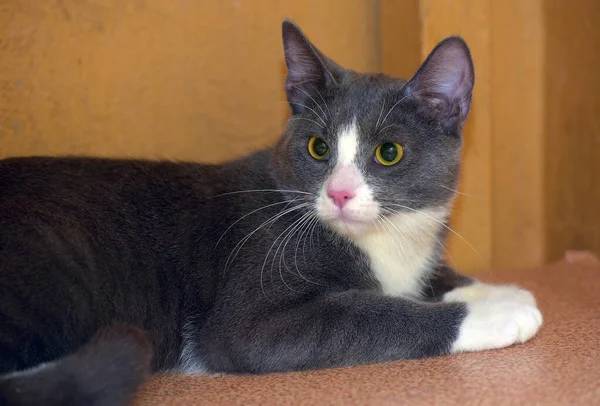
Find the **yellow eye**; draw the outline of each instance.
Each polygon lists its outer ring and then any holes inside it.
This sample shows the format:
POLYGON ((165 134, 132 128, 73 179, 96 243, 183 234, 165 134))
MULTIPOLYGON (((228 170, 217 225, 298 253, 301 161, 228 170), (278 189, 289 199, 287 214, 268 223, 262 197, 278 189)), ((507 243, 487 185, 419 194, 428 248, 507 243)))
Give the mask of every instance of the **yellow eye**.
POLYGON ((308 150, 311 156, 317 160, 321 160, 325 158, 329 155, 330 151, 329 147, 325 141, 318 137, 314 136, 310 138, 308 145, 308 150))
POLYGON ((376 160, 381 164, 386 166, 390 166, 396 164, 402 159, 403 155, 403 150, 402 146, 398 143, 394 142, 388 142, 378 146, 376 150, 376 160))

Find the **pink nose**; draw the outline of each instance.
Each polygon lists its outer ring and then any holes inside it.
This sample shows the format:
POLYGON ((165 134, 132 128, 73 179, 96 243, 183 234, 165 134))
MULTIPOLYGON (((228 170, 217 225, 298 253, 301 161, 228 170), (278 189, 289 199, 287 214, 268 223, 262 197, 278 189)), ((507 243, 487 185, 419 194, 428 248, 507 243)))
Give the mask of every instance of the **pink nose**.
POLYGON ((328 196, 333 199, 335 203, 340 209, 351 199, 356 195, 353 191, 343 190, 336 190, 328 189, 328 196))

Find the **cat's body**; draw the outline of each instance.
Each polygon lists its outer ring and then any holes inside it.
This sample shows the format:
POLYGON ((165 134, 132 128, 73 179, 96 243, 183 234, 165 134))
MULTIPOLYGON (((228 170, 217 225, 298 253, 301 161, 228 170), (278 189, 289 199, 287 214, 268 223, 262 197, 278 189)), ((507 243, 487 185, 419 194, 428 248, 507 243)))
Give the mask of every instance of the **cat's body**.
POLYGON ((56 403, 114 404, 125 401, 140 381, 127 381, 137 359, 141 377, 149 356, 140 328, 146 331, 153 349, 152 371, 262 373, 374 363, 502 347, 531 338, 540 326, 541 318, 530 293, 513 287, 489 287, 456 273, 443 264, 443 244, 458 174, 461 144, 460 127, 468 115, 473 78, 467 47, 458 38, 445 41, 409 83, 378 75, 362 75, 343 70, 318 52, 291 23, 285 23, 284 36, 289 73, 286 88, 294 116, 276 147, 223 165, 75 158, 17 158, 0 161, 0 374, 10 374, 0 380, 0 404, 47 404, 60 385, 66 395, 56 403), (92 376, 107 384, 96 387, 70 386, 63 369, 71 379, 85 365, 113 369, 114 374, 92 376), (106 395, 116 384, 110 379, 121 380, 117 399, 106 395))

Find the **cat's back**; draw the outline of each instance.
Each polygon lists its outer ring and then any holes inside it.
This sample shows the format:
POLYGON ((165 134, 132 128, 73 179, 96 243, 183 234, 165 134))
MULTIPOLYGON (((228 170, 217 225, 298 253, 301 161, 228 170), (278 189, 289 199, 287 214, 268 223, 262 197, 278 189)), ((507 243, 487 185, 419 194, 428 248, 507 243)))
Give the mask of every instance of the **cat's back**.
POLYGON ((101 246, 103 251, 130 249, 133 256, 152 251, 151 246, 163 246, 184 235, 187 230, 181 228, 185 217, 194 216, 202 222, 203 210, 217 168, 212 166, 178 162, 68 157, 54 158, 42 157, 0 159, 0 244, 0 250, 6 255, 14 255, 5 250, 9 241, 20 240, 30 245, 40 238, 44 240, 78 242, 76 249, 80 250, 89 246, 91 240, 101 246))
POLYGON ((268 153, 258 153, 226 164, 208 164, 152 160, 73 157, 22 157, 0 160, 0 223, 5 225, 3 235, 10 231, 5 227, 11 223, 21 230, 24 224, 39 228, 41 224, 90 230, 95 234, 124 235, 133 242, 146 240, 161 243, 194 231, 194 227, 204 228, 226 214, 226 207, 213 197, 233 190, 258 188, 253 183, 265 183, 268 153))
POLYGON ((207 190, 203 186, 209 185, 217 167, 210 165, 164 161, 136 160, 101 158, 73 157, 19 157, 0 160, 0 201, 17 196, 26 196, 44 198, 56 197, 60 195, 70 196, 92 194, 118 194, 125 191, 144 190, 176 191, 178 186, 187 186, 197 191, 207 190))
POLYGON ((271 151, 265 150, 224 164, 213 164, 159 160, 78 157, 45 157, 41 156, 8 158, 0 159, 0 202, 16 196, 23 196, 48 198, 63 195, 63 197, 91 194, 104 194, 113 196, 151 193, 166 198, 174 197, 181 198, 180 194, 193 195, 200 199, 209 199, 214 195, 239 186, 235 184, 245 184, 270 182, 267 168, 271 151))

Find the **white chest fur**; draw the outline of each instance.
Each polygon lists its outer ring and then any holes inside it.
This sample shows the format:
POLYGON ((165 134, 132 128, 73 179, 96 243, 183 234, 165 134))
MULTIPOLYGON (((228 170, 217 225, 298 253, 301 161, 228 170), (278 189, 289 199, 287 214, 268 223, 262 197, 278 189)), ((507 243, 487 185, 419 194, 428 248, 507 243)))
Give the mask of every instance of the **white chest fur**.
POLYGON ((369 256, 373 273, 380 283, 384 294, 392 296, 414 296, 419 292, 436 253, 441 247, 442 242, 438 240, 439 232, 443 225, 448 213, 446 209, 426 209, 419 211, 400 213, 390 216, 383 222, 379 223, 375 229, 356 238, 355 243, 369 256))

